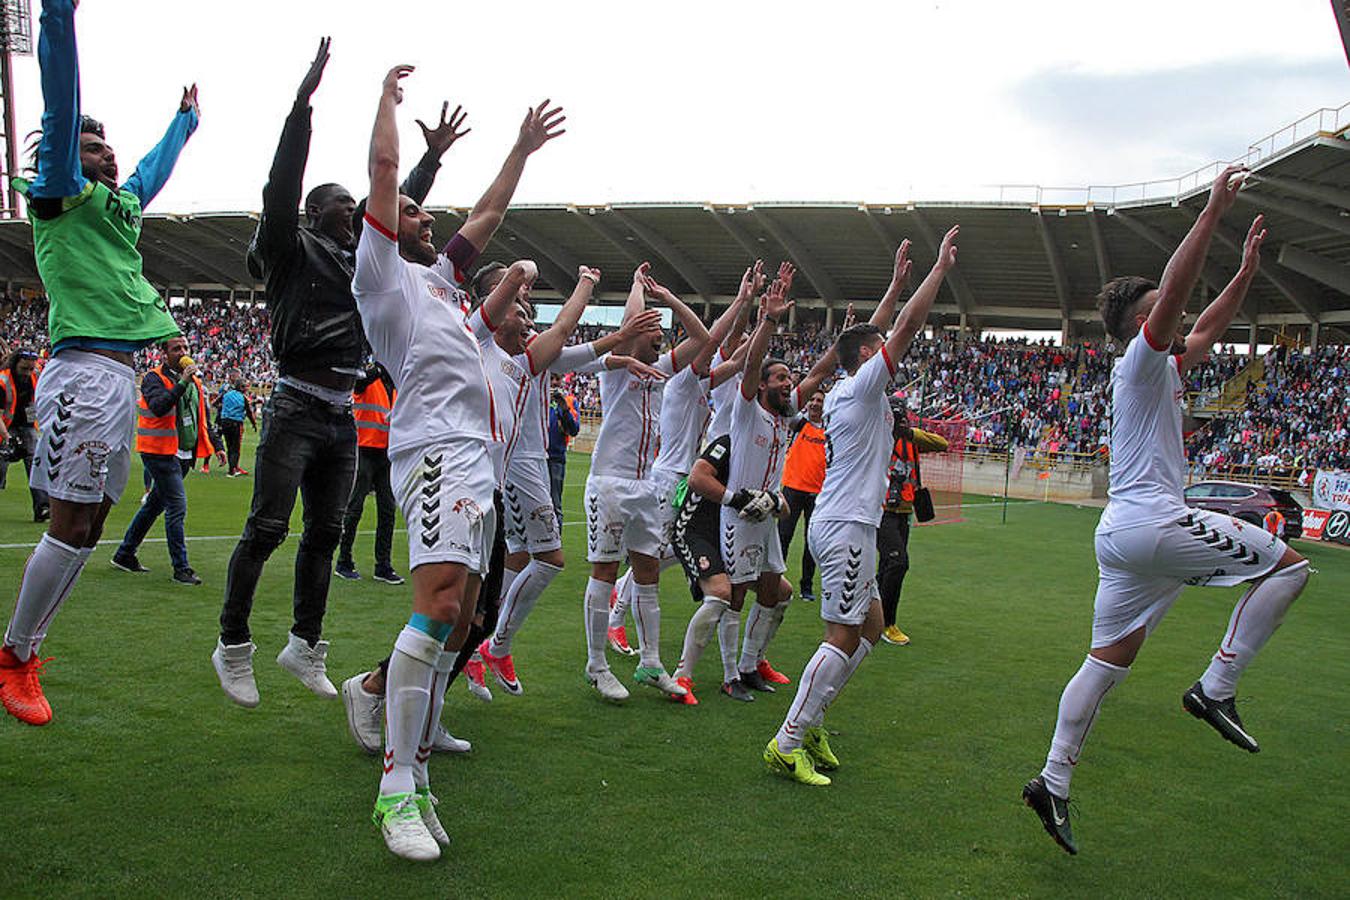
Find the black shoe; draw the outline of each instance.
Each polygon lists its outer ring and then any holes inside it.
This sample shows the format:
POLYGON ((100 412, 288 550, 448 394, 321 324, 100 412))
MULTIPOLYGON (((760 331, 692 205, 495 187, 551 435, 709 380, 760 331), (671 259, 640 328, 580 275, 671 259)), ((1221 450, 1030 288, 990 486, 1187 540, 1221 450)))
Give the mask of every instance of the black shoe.
POLYGON ((34 512, 34 523, 42 523, 50 520, 50 508, 44 506, 34 512))
POLYGON ((349 580, 360 580, 361 576, 352 562, 340 561, 335 566, 335 574, 344 579, 349 580))
POLYGON ((374 573, 373 578, 377 581, 392 585, 401 585, 405 583, 405 579, 390 567, 377 567, 374 573))
POLYGON ((806 585, 800 585, 799 595, 800 599, 807 601, 816 601, 816 596, 812 586, 806 585))
POLYGON ((1225 700, 1211 699, 1205 694, 1198 680, 1182 697, 1183 708, 1197 718, 1207 722, 1228 741, 1251 753, 1258 753, 1260 748, 1256 740, 1246 732, 1235 707, 1235 701, 1232 697, 1225 700))
POLYGON ((738 671, 739 683, 755 691, 769 693, 773 693, 777 690, 765 680, 757 670, 752 672, 738 671))
POLYGON ((173 574, 173 580, 181 584, 192 586, 199 586, 204 582, 197 576, 192 568, 188 568, 176 569, 173 574))
POLYGON ((735 700, 743 702, 753 702, 755 698, 753 694, 742 684, 741 680, 737 679, 730 682, 723 683, 721 687, 721 692, 735 700))
POLYGON ((145 573, 151 571, 142 565, 135 554, 114 554, 110 561, 111 565, 116 568, 131 573, 145 573))
POLYGON ((1069 819, 1069 799, 1057 797, 1050 792, 1042 778, 1038 776, 1026 784, 1022 792, 1022 797, 1026 805, 1038 815, 1046 832, 1070 855, 1076 855, 1077 848, 1072 835, 1069 819))

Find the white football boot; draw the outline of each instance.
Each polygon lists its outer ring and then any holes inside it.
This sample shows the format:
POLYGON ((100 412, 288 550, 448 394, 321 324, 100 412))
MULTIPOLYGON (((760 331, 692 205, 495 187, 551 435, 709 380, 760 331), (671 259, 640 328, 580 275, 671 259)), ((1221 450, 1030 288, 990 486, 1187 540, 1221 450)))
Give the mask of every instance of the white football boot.
POLYGON ((374 755, 380 752, 383 742, 383 718, 385 699, 383 695, 368 693, 363 686, 364 679, 371 673, 364 672, 343 682, 342 693, 350 733, 353 739, 364 752, 374 755))

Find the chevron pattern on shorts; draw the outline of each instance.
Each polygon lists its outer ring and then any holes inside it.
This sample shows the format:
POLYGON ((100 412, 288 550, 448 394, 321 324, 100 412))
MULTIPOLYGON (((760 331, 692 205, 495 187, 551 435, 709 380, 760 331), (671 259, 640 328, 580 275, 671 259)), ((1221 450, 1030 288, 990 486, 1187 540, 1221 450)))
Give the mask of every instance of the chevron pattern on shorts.
POLYGON ((431 455, 424 455, 422 476, 423 484, 421 490, 422 495, 420 523, 422 528, 421 539, 425 547, 431 548, 439 541, 440 531, 440 500, 443 454, 431 455))
POLYGON ((1215 551, 1224 554, 1246 566, 1254 566, 1260 564, 1260 556, 1254 551, 1249 550, 1246 544, 1240 541, 1236 541, 1230 536, 1220 534, 1217 529, 1207 526, 1193 514, 1175 522, 1178 527, 1185 528, 1192 537, 1209 546, 1215 551))
POLYGON ((841 612, 847 613, 855 603, 858 577, 860 573, 862 547, 850 545, 847 550, 847 555, 845 560, 844 583, 840 593, 840 608, 841 612))
POLYGON ((587 513, 588 547, 591 553, 595 554, 598 550, 599 524, 599 495, 588 490, 586 498, 587 513))
POLYGON ((49 480, 55 481, 59 476, 63 455, 62 451, 66 442, 66 434, 70 429, 69 420, 72 415, 71 405, 74 401, 73 397, 65 392, 58 394, 56 419, 51 426, 46 459, 49 480))
POLYGON ((516 533, 522 533, 524 529, 524 514, 515 488, 509 482, 505 488, 507 510, 511 518, 512 526, 516 533))

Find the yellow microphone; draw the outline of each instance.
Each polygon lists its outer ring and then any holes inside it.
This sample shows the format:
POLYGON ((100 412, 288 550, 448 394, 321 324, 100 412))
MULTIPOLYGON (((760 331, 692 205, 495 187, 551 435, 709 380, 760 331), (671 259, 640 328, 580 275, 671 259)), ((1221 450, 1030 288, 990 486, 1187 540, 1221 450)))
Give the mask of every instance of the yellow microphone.
POLYGON ((188 355, 183 355, 180 359, 179 364, 180 370, 195 365, 195 361, 188 355))

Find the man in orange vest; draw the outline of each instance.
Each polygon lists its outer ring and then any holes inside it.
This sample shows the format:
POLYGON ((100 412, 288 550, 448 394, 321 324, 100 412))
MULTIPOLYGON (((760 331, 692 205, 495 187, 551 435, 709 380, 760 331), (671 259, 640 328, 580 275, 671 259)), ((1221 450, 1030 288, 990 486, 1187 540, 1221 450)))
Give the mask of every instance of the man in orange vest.
POLYGON ((353 415, 357 429, 358 459, 357 473, 344 517, 335 574, 345 579, 356 580, 361 577, 354 564, 352 552, 356 531, 362 516, 366 497, 373 489, 376 495, 377 519, 375 542, 375 580, 392 585, 404 584, 405 579, 392 568, 391 557, 396 504, 390 481, 390 464, 387 451, 389 440, 389 415, 397 395, 391 377, 381 365, 372 362, 355 384, 353 394, 353 415))
POLYGON ((1284 539, 1285 535, 1285 516, 1277 509, 1272 508, 1264 518, 1264 524, 1265 530, 1279 538, 1284 539))
POLYGON ((206 393, 198 374, 198 367, 187 355, 187 340, 178 335, 163 342, 163 362, 146 373, 141 384, 141 396, 137 406, 136 450, 141 456, 148 491, 110 562, 115 568, 139 574, 147 571, 135 554, 158 515, 165 514, 165 531, 175 582, 196 587, 202 583, 188 562, 184 528, 187 506, 183 479, 198 459, 216 455, 223 466, 226 460, 219 436, 211 432, 206 393))
POLYGON ((38 355, 32 351, 20 348, 9 354, 0 373, 0 490, 6 486, 6 476, 9 463, 22 460, 29 475, 34 522, 44 522, 50 517, 48 496, 44 490, 31 486, 31 473, 37 438, 35 406, 38 355))
MULTIPOLYGON (((823 423, 824 391, 815 391, 809 400, 803 416, 790 426, 795 433, 786 455, 782 480, 782 493, 789 507, 789 515, 778 522, 779 534, 783 555, 787 555, 799 518, 803 520, 804 532, 808 529, 816 498, 823 483, 826 465, 826 441, 823 423)), ((803 546, 799 596, 804 600, 814 600, 814 577, 816 566, 808 546, 803 546)))

